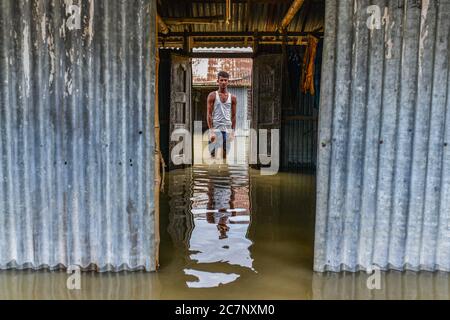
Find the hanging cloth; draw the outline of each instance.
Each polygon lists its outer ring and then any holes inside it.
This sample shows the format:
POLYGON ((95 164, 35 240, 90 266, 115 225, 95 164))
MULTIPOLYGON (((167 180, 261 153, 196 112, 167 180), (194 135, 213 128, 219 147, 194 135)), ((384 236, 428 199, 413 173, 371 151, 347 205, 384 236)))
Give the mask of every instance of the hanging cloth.
POLYGON ((308 36, 308 43, 303 62, 302 76, 301 91, 304 93, 310 93, 311 95, 315 95, 314 75, 315 73, 315 63, 317 51, 317 47, 320 40, 313 36, 308 36))

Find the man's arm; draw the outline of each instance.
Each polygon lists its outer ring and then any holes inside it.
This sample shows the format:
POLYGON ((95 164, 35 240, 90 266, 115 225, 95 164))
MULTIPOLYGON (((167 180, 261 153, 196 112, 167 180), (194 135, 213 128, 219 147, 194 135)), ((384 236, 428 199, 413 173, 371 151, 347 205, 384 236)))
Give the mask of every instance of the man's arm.
POLYGON ((213 130, 213 115, 215 99, 215 93, 213 92, 209 94, 207 101, 207 122, 209 130, 210 136, 210 141, 213 142, 214 142, 216 138, 215 134, 213 130))
POLYGON ((215 96, 214 93, 210 93, 208 96, 207 103, 207 124, 209 129, 213 129, 213 113, 215 100, 215 96))
POLYGON ((232 131, 232 139, 234 139, 235 135, 236 126, 237 102, 237 98, 234 96, 232 96, 232 131))

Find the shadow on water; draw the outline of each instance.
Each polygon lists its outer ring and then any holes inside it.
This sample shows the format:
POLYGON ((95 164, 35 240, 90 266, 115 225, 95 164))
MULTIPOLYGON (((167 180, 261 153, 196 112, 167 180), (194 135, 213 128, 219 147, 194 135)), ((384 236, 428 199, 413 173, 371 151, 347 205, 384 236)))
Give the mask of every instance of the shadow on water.
POLYGON ((66 285, 68 275, 63 272, 26 272, 12 271, 0 272, 0 299, 450 299, 449 279, 447 274, 383 272, 381 279, 381 290, 369 290, 366 285, 368 276, 364 273, 352 274, 316 274, 312 273, 313 261, 315 194, 315 178, 313 174, 283 173, 273 176, 261 176, 259 172, 242 167, 210 167, 201 166, 172 172, 167 175, 166 192, 161 195, 161 269, 156 273, 136 273, 102 274, 88 273, 82 274, 80 291, 68 291, 66 285))

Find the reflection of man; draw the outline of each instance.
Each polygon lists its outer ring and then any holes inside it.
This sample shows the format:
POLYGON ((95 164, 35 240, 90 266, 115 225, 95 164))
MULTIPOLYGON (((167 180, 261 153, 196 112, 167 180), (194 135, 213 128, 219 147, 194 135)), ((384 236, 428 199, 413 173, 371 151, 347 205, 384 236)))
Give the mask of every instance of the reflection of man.
POLYGON ((219 210, 216 212, 207 212, 207 222, 213 224, 217 224, 217 228, 219 232, 219 239, 224 239, 228 238, 227 232, 230 230, 229 225, 229 217, 235 215, 227 209, 234 209, 235 205, 234 203, 235 197, 235 189, 232 185, 232 179, 230 179, 228 170, 224 175, 213 177, 208 182, 208 188, 207 192, 208 198, 208 202, 207 206, 208 210, 219 210))
POLYGON ((210 132, 210 148, 211 154, 214 158, 216 155, 216 150, 222 149, 223 153, 223 158, 226 159, 227 152, 229 152, 229 148, 227 148, 227 143, 234 140, 234 131, 236 128, 236 118, 237 100, 235 96, 228 92, 228 83, 230 77, 228 73, 222 71, 218 73, 218 83, 219 87, 218 91, 213 92, 209 94, 207 102, 207 121, 210 132))
POLYGON ((229 216, 233 214, 229 213, 225 210, 224 211, 220 211, 216 213, 208 212, 207 215, 207 219, 208 223, 213 224, 217 224, 217 228, 219 232, 219 240, 227 239, 228 237, 227 232, 231 229, 228 225, 229 221, 229 216))

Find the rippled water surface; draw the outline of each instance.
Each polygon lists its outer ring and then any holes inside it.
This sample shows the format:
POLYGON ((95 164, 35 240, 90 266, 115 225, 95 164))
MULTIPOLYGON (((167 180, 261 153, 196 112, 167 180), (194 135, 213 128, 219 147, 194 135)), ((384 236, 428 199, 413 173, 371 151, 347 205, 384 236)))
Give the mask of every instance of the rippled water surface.
POLYGON ((315 180, 314 174, 283 173, 273 176, 261 176, 259 172, 245 167, 199 166, 192 168, 174 171, 167 175, 165 192, 161 196, 161 268, 157 273, 83 274, 81 291, 67 291, 66 286, 67 275, 62 272, 0 272, 0 299, 386 299, 450 299, 449 279, 447 274, 414 273, 388 273, 382 275, 382 290, 367 290, 367 274, 331 274, 321 275, 312 273, 314 236, 315 180))

